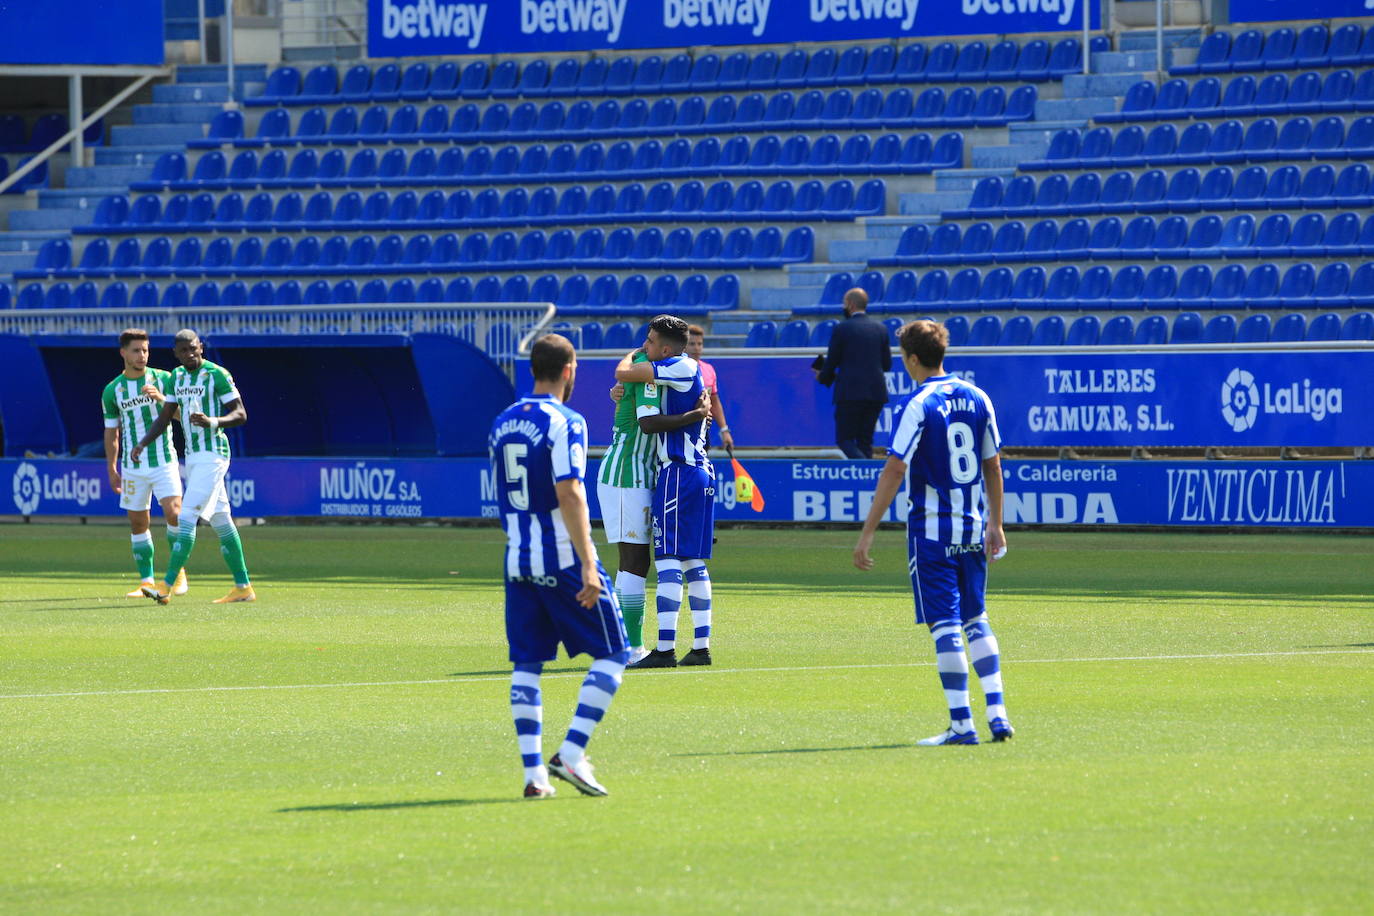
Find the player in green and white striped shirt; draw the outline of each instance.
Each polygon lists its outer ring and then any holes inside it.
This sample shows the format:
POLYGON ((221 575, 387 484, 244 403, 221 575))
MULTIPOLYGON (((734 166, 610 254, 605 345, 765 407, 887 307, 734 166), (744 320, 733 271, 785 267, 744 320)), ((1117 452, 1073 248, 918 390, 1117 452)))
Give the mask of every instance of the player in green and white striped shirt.
MULTIPOLYGON (((597 487, 598 500, 608 543, 619 544, 619 566, 614 585, 631 643, 630 665, 647 654, 642 639, 647 574, 650 563, 650 542, 652 531, 651 503, 657 463, 656 438, 640 431, 636 411, 640 404, 662 407, 662 390, 652 383, 624 385, 618 384, 610 390, 612 399, 617 401, 611 442, 602 460, 597 487)), ((637 361, 647 359, 640 353, 637 361)))
MULTIPOLYGON (((121 333, 119 341, 124 370, 104 388, 102 396, 105 453, 111 489, 120 495, 120 506, 129 513, 133 557, 142 583, 126 597, 142 597, 142 587, 152 585, 154 577, 154 544, 149 530, 151 501, 154 495, 162 507, 167 525, 166 535, 169 548, 175 544, 183 490, 177 464, 178 457, 170 432, 151 439, 145 455, 132 455, 136 445, 154 423, 170 385, 170 373, 148 366, 149 340, 147 330, 132 328, 121 333)), ((174 592, 181 595, 188 591, 184 573, 174 583, 174 592)))
POLYGON ((230 460, 230 446, 223 429, 245 424, 247 414, 229 371, 203 358, 204 345, 193 330, 180 330, 174 339, 174 353, 181 365, 172 372, 165 406, 132 453, 136 458, 145 447, 154 446, 180 407, 186 448, 187 486, 184 501, 187 511, 183 514, 164 581, 155 587, 144 587, 142 592, 162 605, 169 602, 173 586, 194 546, 198 518, 208 519, 219 537, 222 554, 235 581, 234 589, 213 603, 231 603, 257 600, 247 572, 238 531, 231 517, 225 482, 230 460))

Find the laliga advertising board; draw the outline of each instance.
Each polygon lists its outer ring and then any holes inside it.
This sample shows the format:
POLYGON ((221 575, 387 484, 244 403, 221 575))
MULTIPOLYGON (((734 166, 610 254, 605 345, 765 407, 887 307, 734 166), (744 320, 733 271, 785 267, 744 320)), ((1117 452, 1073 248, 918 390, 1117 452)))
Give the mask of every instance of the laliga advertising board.
MULTIPOLYGON (((1358 447, 1374 444, 1374 415, 1362 406, 1374 402, 1374 347, 1348 349, 1269 351, 1172 351, 1159 353, 1066 352, 981 354, 955 350, 946 357, 945 368, 985 389, 993 401, 1004 442, 1008 447, 1358 447)), ((739 442, 777 447, 830 447, 834 436, 830 390, 816 384, 810 366, 813 356, 735 356, 723 351, 710 355, 720 379, 724 409, 739 442), (763 430, 751 441, 746 431, 763 430)), ((885 446, 890 439, 894 412, 913 391, 913 381, 899 366, 887 374, 889 402, 880 418, 874 444, 885 446)), ((570 405, 584 414, 592 431, 611 428, 611 404, 594 385, 579 385, 570 405)), ((616 360, 585 356, 578 361, 580 379, 612 376, 616 360)), ((528 368, 520 367, 526 378, 517 377, 517 390, 529 390, 528 368)))
POLYGON ((1100 10, 1088 0, 924 0, 818 0, 413 0, 368 0, 368 54, 374 57, 574 51, 600 49, 671 48, 872 39, 969 34, 1011 34, 1081 30, 1085 1, 1091 9, 1092 28, 1100 26, 1100 10))
MULTIPOLYGON (((1005 517, 1008 524, 1374 528, 1374 461, 1231 462, 1227 461, 1009 461, 1004 461, 1005 517)), ((485 458, 459 459, 327 461, 304 459, 237 459, 226 485, 233 512, 241 517, 292 516, 349 519, 496 518, 495 482, 485 458)), ((741 522, 860 523, 867 514, 882 462, 870 461, 751 459, 748 471, 761 498, 752 505, 740 497, 729 461, 717 463, 714 495, 718 519, 741 522)), ((0 459, 0 515, 122 516, 100 460, 0 459)), ((887 517, 893 522, 904 518, 909 504, 903 492, 887 517)), ((589 489, 594 517, 599 517, 594 487, 589 489)), ((593 479, 598 469, 594 460, 587 471, 593 479)))

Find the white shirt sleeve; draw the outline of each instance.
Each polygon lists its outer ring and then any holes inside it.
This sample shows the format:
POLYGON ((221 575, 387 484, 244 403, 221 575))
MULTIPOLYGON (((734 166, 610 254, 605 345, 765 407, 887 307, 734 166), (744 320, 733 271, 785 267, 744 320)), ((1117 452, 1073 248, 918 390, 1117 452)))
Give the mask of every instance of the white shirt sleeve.
POLYGON ((655 380, 674 390, 682 392, 690 390, 698 372, 698 366, 695 360, 687 356, 679 355, 657 362, 653 363, 655 380))
POLYGON ((979 389, 979 393, 986 408, 988 417, 982 443, 981 459, 986 460, 996 455, 1000 451, 1001 441, 993 406, 987 395, 979 389))
POLYGON ((925 423, 925 409, 923 401, 917 397, 911 397, 904 406, 893 434, 892 443, 889 454, 898 457, 906 464, 910 464, 920 440, 925 423))
POLYGON ((583 479, 585 472, 585 424, 579 415, 567 417, 560 413, 552 412, 549 433, 553 474, 555 482, 571 479, 583 479))

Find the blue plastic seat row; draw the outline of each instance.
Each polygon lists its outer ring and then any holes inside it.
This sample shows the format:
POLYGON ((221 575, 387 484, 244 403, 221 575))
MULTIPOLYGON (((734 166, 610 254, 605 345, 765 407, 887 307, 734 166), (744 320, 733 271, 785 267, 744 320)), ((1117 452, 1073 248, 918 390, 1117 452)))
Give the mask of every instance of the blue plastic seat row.
POLYGON ((375 279, 361 283, 351 278, 332 283, 320 279, 303 286, 297 279, 276 283, 266 279, 253 284, 238 279, 223 285, 213 280, 192 287, 180 280, 160 288, 157 282, 146 281, 129 290, 128 284, 119 280, 101 287, 89 280, 73 286, 66 282, 27 285, 20 292, 14 307, 26 309, 49 308, 206 308, 210 307, 363 304, 491 303, 554 302, 562 315, 595 314, 655 314, 670 308, 677 313, 700 314, 738 306, 739 276, 725 273, 711 280, 701 273, 681 277, 669 273, 651 279, 640 273, 622 279, 610 273, 592 279, 578 273, 561 280, 554 274, 544 274, 532 280, 526 275, 467 277, 383 280, 375 279))
POLYGON ((1305 68, 1348 67, 1374 63, 1374 26, 1367 28, 1351 22, 1330 33, 1325 25, 1311 25, 1299 35, 1291 28, 1279 28, 1267 36, 1257 28, 1234 34, 1216 31, 1204 40, 1195 63, 1170 67, 1171 74, 1182 75, 1305 68))
POLYGON ((1284 165, 1271 172, 1263 165, 1248 166, 1237 173, 1229 166, 1216 166, 1203 173, 1189 166, 1168 175, 1156 168, 1137 176, 1128 171, 1113 172, 1104 179, 1098 172, 1084 172, 1071 179, 1063 173, 1049 174, 1038 181, 1031 175, 1019 175, 1006 182, 997 175, 983 178, 975 185, 968 208, 944 211, 943 218, 952 220, 1002 217, 1084 215, 1145 212, 1197 212, 1201 210, 1352 208, 1374 207, 1374 185, 1368 165, 1362 162, 1345 165, 1338 174, 1331 164, 1319 164, 1302 171, 1298 166, 1284 165))
POLYGON ((1199 121, 1180 129, 1173 123, 1159 124, 1146 133, 1140 125, 1129 125, 1114 133, 1107 127, 1095 127, 1084 133, 1072 128, 1058 131, 1052 136, 1045 159, 1022 162, 1021 169, 1032 170, 1095 168, 1135 165, 1175 165, 1323 159, 1367 159, 1374 155, 1374 116, 1363 116, 1351 123, 1347 134, 1345 119, 1335 115, 1320 119, 1315 125, 1304 115, 1279 123, 1273 118, 1259 118, 1245 128, 1235 119, 1213 126, 1199 121))
MULTIPOLYGON (((990 47, 978 40, 960 47, 947 41, 930 48, 920 42, 904 46, 821 48, 812 53, 797 48, 780 55, 775 51, 737 52, 723 58, 711 51, 694 58, 683 52, 667 59, 655 54, 638 60, 627 55, 614 59, 569 57, 553 62, 540 58, 522 65, 511 59, 492 66, 482 59, 468 64, 460 71, 455 62, 410 64, 403 72, 397 64, 384 64, 374 71, 366 64, 353 65, 341 77, 333 65, 318 65, 303 76, 296 66, 280 66, 269 75, 263 94, 246 100, 248 106, 315 105, 373 101, 567 97, 839 86, 888 83, 1044 81, 1081 70, 1081 46, 1077 39, 1066 37, 1052 46, 1040 39, 1022 45, 1006 40, 990 47)), ((1092 50, 1109 50, 1109 43, 1102 37, 1093 39, 1092 50)))
POLYGON ((194 196, 178 193, 164 203, 158 195, 148 194, 132 200, 122 195, 105 198, 96 208, 93 224, 74 226, 74 234, 258 231, 357 231, 445 229, 460 223, 465 227, 583 224, 600 222, 695 221, 846 220, 885 212, 886 185, 882 179, 870 179, 857 189, 849 179, 838 179, 828 186, 816 179, 797 186, 784 178, 767 186, 754 179, 738 186, 725 179, 706 186, 694 179, 677 186, 665 181, 646 187, 637 181, 618 188, 608 183, 592 188, 577 184, 561 190, 547 185, 530 191, 520 186, 502 193, 490 188, 474 194, 466 188, 446 194, 436 189, 421 196, 411 189, 395 194, 378 190, 365 198, 356 190, 335 195, 321 190, 307 198, 293 191, 276 198, 264 191, 246 201, 235 191, 219 199, 205 191, 194 196))
MULTIPOLYGON (((50 113, 37 117, 30 134, 23 116, 16 114, 0 114, 0 153, 17 153, 42 151, 67 133, 70 127, 67 115, 62 113, 50 113)), ((83 142, 89 146, 103 146, 105 134, 103 117, 86 128, 83 134, 83 142)))
MULTIPOLYGON (((1145 317, 1138 324, 1130 315, 1117 315, 1104 323, 1095 315, 1080 315, 1067 325, 1062 315, 1048 315, 1033 322, 1030 316, 1013 316, 1004 323, 998 315, 984 315, 970 323, 966 316, 954 315, 943 320, 953 347, 1010 346, 1053 347, 1064 346, 1152 346, 1166 344, 1213 344, 1317 341, 1362 341, 1374 338, 1374 313, 1360 312, 1344 317, 1334 313, 1323 313, 1309 321, 1300 313, 1289 313, 1273 323, 1267 314, 1249 315, 1239 322, 1230 314, 1218 314, 1206 320, 1198 312, 1184 311, 1176 315, 1171 323, 1162 314, 1145 317)), ((746 347, 803 346, 824 346, 835 319, 826 319, 809 330, 804 319, 788 322, 780 332, 772 321, 754 323, 746 339, 746 347)), ((884 324, 894 322, 900 325, 901 319, 887 319, 884 324)))
POLYGON ((1374 308, 1374 262, 1363 263, 1353 270, 1347 262, 1331 262, 1318 271, 1312 263, 1300 262, 1282 272, 1270 262, 1248 268, 1232 263, 1214 271, 1209 264, 1192 265, 1181 272, 1173 265, 1110 267, 1098 264, 1083 270, 1075 263, 1050 270, 1036 264, 1016 272, 1009 267, 996 267, 984 273, 976 268, 965 268, 952 274, 940 267, 920 274, 904 269, 887 278, 872 270, 856 278, 846 273, 830 278, 817 305, 794 309, 798 314, 834 312, 840 285, 864 287, 870 294, 870 312, 908 312, 912 308, 970 312, 1013 309, 1026 311, 1101 310, 1120 311, 1189 309, 1374 308))
POLYGON ((1141 81, 1128 88, 1120 112, 1095 115, 1095 120, 1101 123, 1229 117, 1235 118, 1290 114, 1374 111, 1374 70, 1365 70, 1357 77, 1350 69, 1340 69, 1323 76, 1314 72, 1304 73, 1290 80, 1286 73, 1276 73, 1263 77, 1257 86, 1254 76, 1246 74, 1231 78, 1224 87, 1217 77, 1204 77, 1190 86, 1184 79, 1173 79, 1165 82, 1156 93, 1154 82, 1141 81))
POLYGON ((1328 220, 1321 212, 1306 213, 1294 219, 1284 212, 1266 215, 1258 222, 1253 214, 1241 213, 1224 220, 1217 214, 1202 215, 1190 223, 1186 217, 1173 214, 1158 221, 1147 213, 1126 221, 1111 215, 1091 223, 1084 217, 1074 217, 1061 225, 1050 217, 1028 226, 1018 219, 996 225, 983 220, 962 229, 958 223, 942 223, 933 229, 926 223, 914 224, 902 232, 895 255, 869 259, 872 266, 910 266, 1099 260, 1169 260, 1208 259, 1374 257, 1374 214, 1342 213, 1328 220))
POLYGON ((962 166, 965 156, 963 134, 951 131, 934 139, 927 133, 879 135, 855 134, 842 142, 835 134, 795 135, 784 140, 774 133, 758 137, 703 138, 694 143, 682 137, 665 144, 653 139, 635 143, 620 141, 608 147, 596 140, 577 148, 574 144, 488 147, 447 147, 440 155, 430 146, 409 154, 399 147, 380 154, 371 146, 357 151, 350 158, 338 148, 319 155, 313 150, 301 150, 288 161, 285 152, 275 149, 260 158, 252 149, 240 152, 230 161, 218 150, 201 155, 188 179, 185 155, 171 151, 159 157, 149 180, 130 183, 132 191, 172 191, 403 187, 603 180, 658 179, 671 177, 929 174, 932 170, 962 166))
POLYGON ((894 89, 885 97, 879 89, 866 89, 856 96, 848 89, 836 89, 828 97, 815 89, 796 98, 787 90, 768 98, 756 92, 737 101, 734 95, 722 95, 709 102, 696 95, 679 102, 668 96, 651 103, 639 97, 622 105, 612 98, 595 107, 585 100, 568 107, 556 99, 540 107, 529 101, 512 108, 496 102, 483 111, 469 102, 450 114, 447 104, 437 104, 422 112, 408 104, 391 112, 379 105, 360 115, 349 105, 328 116, 321 107, 303 111, 293 131, 289 111, 277 108, 261 118, 255 138, 244 137, 242 112, 234 110, 217 113, 206 138, 188 142, 189 148, 216 148, 228 144, 244 149, 268 146, 445 143, 658 137, 788 129, 862 130, 884 128, 996 126, 1032 118, 1037 97, 1035 86, 1021 86, 1009 94, 999 85, 978 92, 965 86, 947 94, 938 86, 924 90, 918 98, 906 87, 894 89))
POLYGON ((41 248, 36 266, 23 272, 25 277, 85 278, 92 277, 148 278, 382 274, 487 270, 526 270, 542 268, 667 269, 691 268, 717 270, 777 268, 789 263, 810 262, 814 251, 814 233, 810 226, 795 227, 785 237, 777 226, 754 231, 741 226, 726 234, 714 226, 695 233, 684 226, 665 233, 655 226, 638 231, 623 226, 608 233, 599 228, 584 229, 580 234, 566 228, 549 235, 538 229, 520 235, 508 230, 489 238, 483 231, 462 236, 450 232, 434 237, 424 232, 406 238, 394 233, 379 239, 369 234, 349 238, 340 234, 324 240, 312 235, 299 238, 247 236, 236 243, 225 235, 206 242, 194 235, 174 244, 164 235, 141 244, 139 238, 126 238, 111 248, 109 239, 100 236, 88 241, 75 265, 67 239, 52 239, 41 248))

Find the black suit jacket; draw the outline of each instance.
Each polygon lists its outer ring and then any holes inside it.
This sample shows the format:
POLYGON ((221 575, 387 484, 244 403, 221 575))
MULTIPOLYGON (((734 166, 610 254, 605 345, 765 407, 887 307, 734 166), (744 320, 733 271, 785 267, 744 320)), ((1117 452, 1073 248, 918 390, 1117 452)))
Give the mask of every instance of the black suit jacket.
POLYGON ((885 326, 863 313, 856 313, 837 325, 832 336, 818 380, 825 385, 833 385, 833 399, 836 403, 843 401, 888 401, 888 393, 884 375, 893 366, 888 332, 885 326))

